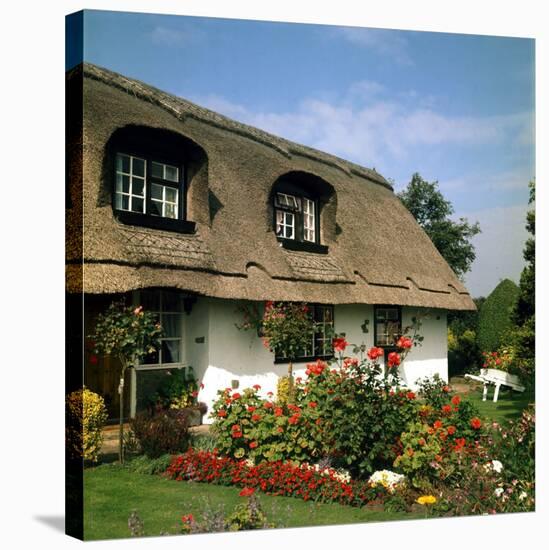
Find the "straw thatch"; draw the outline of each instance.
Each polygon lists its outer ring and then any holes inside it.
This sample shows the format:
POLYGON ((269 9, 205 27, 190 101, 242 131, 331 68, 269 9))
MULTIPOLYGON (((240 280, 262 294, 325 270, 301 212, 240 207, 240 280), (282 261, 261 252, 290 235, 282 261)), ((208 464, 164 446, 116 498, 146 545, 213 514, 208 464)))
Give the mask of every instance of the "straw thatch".
POLYGON ((144 84, 87 63, 68 73, 70 109, 82 104, 83 118, 69 116, 68 146, 69 186, 67 217, 67 281, 69 292, 112 293, 153 286, 178 288, 212 297, 260 300, 302 300, 325 303, 380 303, 455 309, 475 309, 468 292, 397 197, 388 182, 377 172, 239 123, 144 84), (188 217, 197 223, 195 234, 183 234, 128 225, 117 222, 111 206, 112 176, 109 149, 118 131, 137 132, 150 127, 157 147, 163 143, 162 136, 169 136, 173 147, 186 147, 193 164, 188 194, 188 217), (322 199, 321 228, 322 244, 329 246, 327 254, 285 250, 277 241, 272 226, 271 194, 274 183, 287 173, 306 182, 322 199))

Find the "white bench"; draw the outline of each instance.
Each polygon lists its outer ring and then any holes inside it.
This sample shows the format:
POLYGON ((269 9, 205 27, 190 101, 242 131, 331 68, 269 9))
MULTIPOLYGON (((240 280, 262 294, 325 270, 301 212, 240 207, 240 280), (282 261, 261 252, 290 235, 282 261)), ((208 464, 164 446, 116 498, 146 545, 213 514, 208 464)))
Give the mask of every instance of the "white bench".
POLYGON ((497 402, 500 388, 502 385, 507 386, 517 391, 521 392, 525 391, 525 387, 521 385, 517 376, 498 369, 481 369, 479 375, 475 375, 465 374, 465 377, 484 383, 483 396, 483 401, 486 401, 488 388, 488 385, 493 384, 495 386, 493 402, 497 402))

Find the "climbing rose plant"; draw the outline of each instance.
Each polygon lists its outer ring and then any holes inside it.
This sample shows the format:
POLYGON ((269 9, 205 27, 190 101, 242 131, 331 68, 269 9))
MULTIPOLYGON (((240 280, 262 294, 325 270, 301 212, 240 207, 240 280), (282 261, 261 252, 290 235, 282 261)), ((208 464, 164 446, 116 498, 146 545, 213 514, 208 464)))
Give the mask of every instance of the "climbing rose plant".
POLYGON ((90 337, 93 342, 94 353, 114 357, 120 361, 121 366, 119 392, 120 400, 120 417, 119 458, 120 462, 124 462, 123 449, 123 389, 126 370, 136 365, 145 355, 154 352, 159 343, 162 332, 161 326, 158 322, 156 315, 144 311, 142 306, 126 306, 124 301, 117 301, 110 304, 106 312, 98 315, 94 333, 90 337))

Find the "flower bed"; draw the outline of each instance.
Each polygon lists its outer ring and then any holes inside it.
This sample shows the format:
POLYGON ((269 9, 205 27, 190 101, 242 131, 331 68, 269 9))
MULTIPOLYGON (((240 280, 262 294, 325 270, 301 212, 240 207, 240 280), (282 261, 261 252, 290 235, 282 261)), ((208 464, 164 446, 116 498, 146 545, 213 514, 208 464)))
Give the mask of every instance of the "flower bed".
POLYGON ((255 465, 245 460, 236 460, 226 456, 219 456, 216 452, 196 451, 191 449, 185 453, 174 457, 166 472, 166 476, 179 481, 184 480, 212 483, 220 485, 234 485, 240 487, 259 490, 272 495, 297 497, 307 501, 330 502, 359 507, 375 500, 382 499, 387 493, 383 487, 372 487, 369 482, 348 480, 334 469, 319 469, 307 464, 296 465, 288 462, 265 462, 255 465))

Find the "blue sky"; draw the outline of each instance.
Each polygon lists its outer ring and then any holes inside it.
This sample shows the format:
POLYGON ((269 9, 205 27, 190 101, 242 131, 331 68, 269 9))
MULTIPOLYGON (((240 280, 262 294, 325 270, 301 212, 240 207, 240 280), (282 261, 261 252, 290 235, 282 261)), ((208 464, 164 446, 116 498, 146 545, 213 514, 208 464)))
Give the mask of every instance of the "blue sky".
POLYGON ((378 170, 401 190, 416 171, 430 181, 438 179, 441 191, 454 204, 457 216, 480 222, 482 233, 474 239, 478 257, 465 281, 473 296, 487 295, 503 277, 518 281, 523 264, 522 250, 527 234, 523 229, 528 197, 528 181, 535 176, 534 139, 534 41, 530 39, 312 25, 94 11, 84 12, 84 60, 133 77, 247 123, 378 170))

